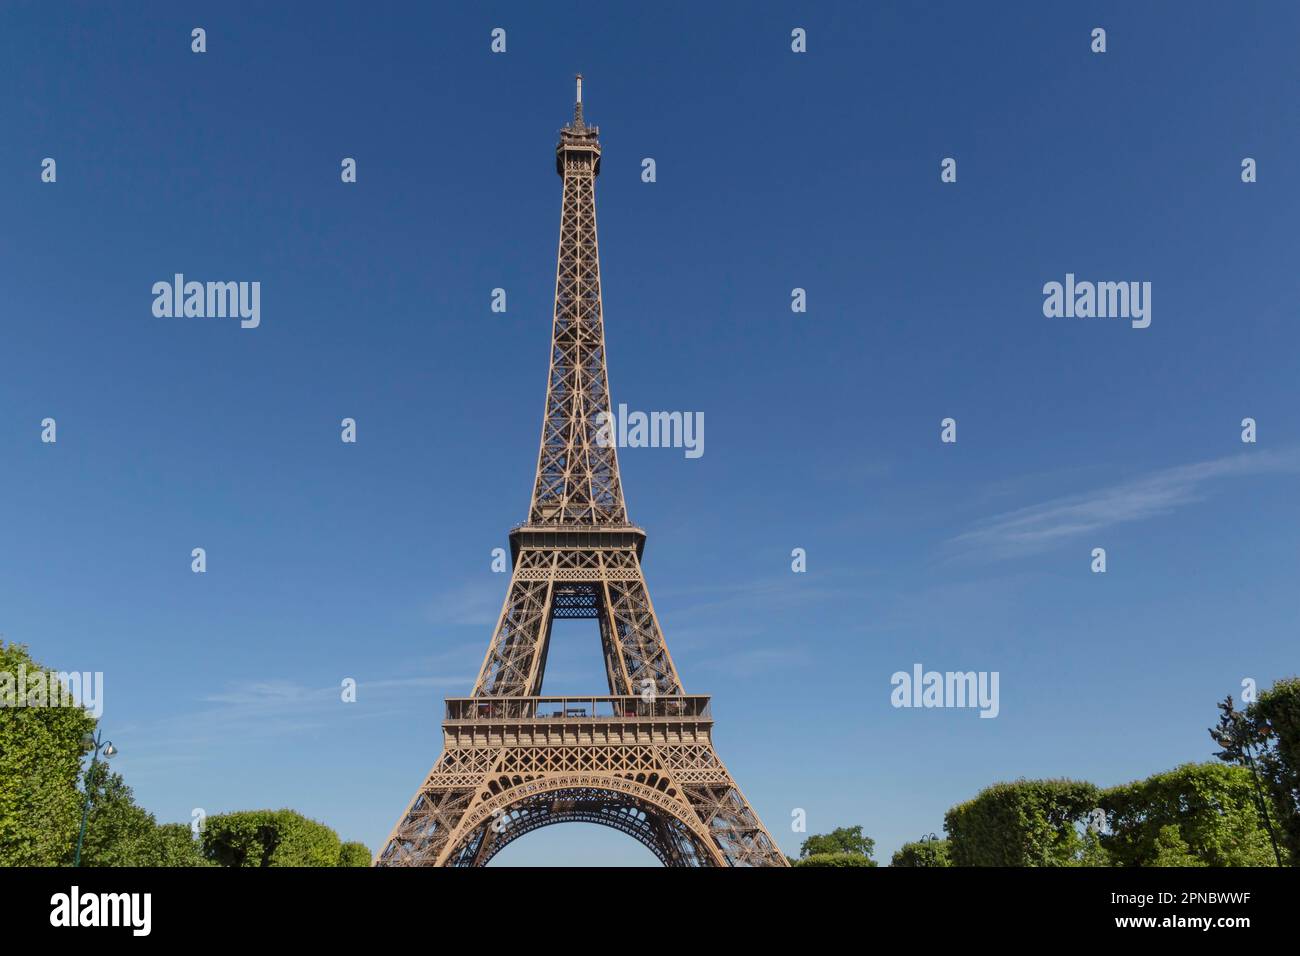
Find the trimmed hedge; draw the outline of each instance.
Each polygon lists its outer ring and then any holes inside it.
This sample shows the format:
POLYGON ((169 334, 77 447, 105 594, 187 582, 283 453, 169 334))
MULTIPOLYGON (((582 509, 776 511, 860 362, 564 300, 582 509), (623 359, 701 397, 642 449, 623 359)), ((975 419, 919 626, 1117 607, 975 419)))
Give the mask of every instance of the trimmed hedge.
POLYGON ((215 865, 202 855, 201 844, 194 837, 189 825, 179 823, 161 824, 157 827, 158 861, 157 865, 173 867, 202 867, 215 865))
POLYGON ((371 851, 361 842, 347 842, 342 844, 338 867, 370 867, 372 860, 371 851))
POLYGON ((946 813, 944 826, 948 836, 951 864, 958 866, 1071 866, 1097 863, 1095 843, 1082 834, 1089 812, 1098 806, 1099 792, 1095 785, 1082 781, 1057 779, 1053 780, 1022 780, 990 786, 971 800, 953 807, 946 813))
POLYGON ((893 853, 889 866, 900 867, 947 867, 952 866, 949 849, 949 840, 926 840, 906 843, 893 853))
MULTIPOLYGON (((83 753, 80 742, 82 735, 95 729, 96 723, 92 716, 80 707, 27 707, 5 706, 0 707, 0 867, 54 866, 71 864, 79 827, 83 798, 77 786, 83 753)), ((12 676, 6 690, 17 695, 16 676, 21 672, 47 674, 47 669, 32 659, 25 645, 0 642, 0 671, 12 676)))
POLYGON ((244 811, 212 816, 207 819, 202 834, 203 853, 210 860, 222 866, 233 867, 333 867, 339 865, 342 853, 342 844, 336 833, 326 825, 306 818, 291 809, 244 811))

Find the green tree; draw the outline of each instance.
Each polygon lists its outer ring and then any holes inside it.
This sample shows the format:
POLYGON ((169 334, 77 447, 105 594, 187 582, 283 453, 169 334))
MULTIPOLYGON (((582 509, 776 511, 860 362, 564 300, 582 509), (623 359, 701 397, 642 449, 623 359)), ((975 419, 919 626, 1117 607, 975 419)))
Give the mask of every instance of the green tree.
MULTIPOLYGON (((206 843, 200 845, 185 823, 158 825, 152 814, 135 804, 130 786, 102 760, 82 774, 85 757, 81 738, 96 729, 96 720, 79 706, 16 706, 23 691, 17 685, 43 675, 48 689, 48 670, 33 659, 25 646, 0 641, 0 867, 72 865, 86 792, 92 797, 81 859, 82 866, 211 866, 206 843)), ((332 829, 287 810, 264 813, 230 814, 216 820, 236 820, 213 836, 211 857, 259 861, 226 865, 369 865, 369 852, 361 843, 342 844, 332 829), (249 827, 248 818, 263 818, 261 827, 249 827)))
MULTIPOLYGON (((874 840, 863 835, 861 826, 837 828, 829 834, 812 835, 805 839, 801 846, 799 859, 803 860, 815 855, 844 854, 862 857, 870 860, 874 852, 874 840)), ((876 865, 873 861, 868 865, 876 865)))
POLYGON ((971 800, 951 808, 944 817, 951 863, 957 866, 1077 866, 1098 864, 1094 840, 1085 829, 1089 813, 1097 807, 1099 791, 1092 783, 1054 778, 1050 780, 1022 780, 990 786, 971 800))
POLYGON ((361 842, 346 842, 342 844, 338 866, 343 867, 369 867, 372 859, 369 849, 361 842))
POLYGON ((156 861, 150 865, 169 867, 202 867, 215 865, 202 856, 201 843, 195 838, 189 825, 181 823, 162 824, 156 828, 156 861))
MULTIPOLYGON (((132 867, 160 865, 160 849, 157 824, 154 816, 134 803, 132 789, 125 784, 121 775, 111 771, 102 759, 86 775, 85 784, 91 793, 91 804, 81 858, 81 866, 117 866, 132 867)), ((72 865, 75 846, 70 846, 62 862, 72 865)))
POLYGON ((1278 813, 1281 838, 1288 852, 1290 866, 1300 866, 1300 676, 1276 681, 1270 689, 1260 693, 1258 699, 1248 707, 1248 713, 1258 726, 1261 737, 1265 742, 1260 757, 1260 770, 1278 813))
POLYGON ((203 853, 206 858, 222 866, 233 867, 331 867, 339 865, 343 846, 336 832, 327 826, 288 809, 235 812, 208 817, 202 832, 203 853))
POLYGON ((926 840, 906 843, 893 853, 889 866, 902 867, 950 867, 949 842, 945 840, 926 840))
POLYGON ((48 671, 32 659, 24 645, 0 643, 0 866, 52 866, 70 862, 80 822, 82 795, 77 787, 82 757, 81 737, 95 728, 95 720, 81 707, 18 707, 17 682, 20 672, 29 675, 48 671))
POLYGON ((1106 812, 1109 831, 1100 840, 1116 866, 1258 866, 1275 864, 1269 840, 1255 807, 1254 784, 1250 772, 1242 767, 1208 763, 1184 765, 1133 783, 1103 790, 1098 804, 1106 812))
POLYGON ((876 861, 858 853, 840 852, 827 852, 825 853, 815 853, 798 859, 793 862, 793 866, 800 867, 873 867, 877 865, 876 861))
POLYGON ((1242 712, 1235 709, 1232 697, 1219 704, 1221 715, 1219 725, 1210 729, 1211 736, 1222 749, 1215 754, 1222 760, 1242 766, 1256 775, 1256 807, 1264 826, 1274 841, 1276 862, 1300 866, 1300 678, 1293 677, 1277 681, 1242 712))
POLYGON ((1175 825, 1169 825, 1160 829, 1153 846, 1155 852, 1147 865, 1155 867, 1206 867, 1210 865, 1191 848, 1182 837, 1179 827, 1175 825))

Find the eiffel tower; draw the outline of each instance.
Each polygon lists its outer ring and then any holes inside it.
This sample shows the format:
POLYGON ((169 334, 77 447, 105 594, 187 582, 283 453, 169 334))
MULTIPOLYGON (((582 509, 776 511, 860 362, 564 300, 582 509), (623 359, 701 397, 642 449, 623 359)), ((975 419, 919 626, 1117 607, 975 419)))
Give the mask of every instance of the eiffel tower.
POLYGON ((509 589, 471 697, 446 699, 443 752, 374 860, 377 866, 483 866, 513 840, 538 828, 567 821, 602 824, 636 837, 667 866, 784 866, 788 863, 714 751, 709 696, 685 694, 653 607, 640 565, 646 534, 628 521, 614 444, 602 428, 611 408, 607 380, 594 191, 601 155, 597 128, 584 123, 580 74, 573 122, 561 130, 555 158, 563 193, 549 378, 536 476, 528 520, 510 532, 513 569, 509 589), (552 626, 555 618, 598 621, 609 696, 549 697, 540 694, 552 626))

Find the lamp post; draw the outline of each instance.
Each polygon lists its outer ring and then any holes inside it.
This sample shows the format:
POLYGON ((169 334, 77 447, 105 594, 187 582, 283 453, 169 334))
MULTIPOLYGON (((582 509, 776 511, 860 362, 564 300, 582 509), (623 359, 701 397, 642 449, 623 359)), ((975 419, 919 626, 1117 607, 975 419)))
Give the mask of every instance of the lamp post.
MULTIPOLYGON (((923 845, 930 843, 935 842, 939 839, 935 833, 933 832, 921 837, 919 842, 923 845)), ((927 855, 923 857, 925 859, 924 866, 928 867, 932 865, 930 861, 931 857, 927 855)))
POLYGON ((81 740, 83 752, 93 751, 92 762, 85 776, 85 800, 74 860, 74 867, 79 867, 82 849, 92 797, 92 776, 97 765, 101 749, 106 760, 112 757, 118 752, 111 741, 103 741, 97 730, 94 734, 86 733, 81 740))

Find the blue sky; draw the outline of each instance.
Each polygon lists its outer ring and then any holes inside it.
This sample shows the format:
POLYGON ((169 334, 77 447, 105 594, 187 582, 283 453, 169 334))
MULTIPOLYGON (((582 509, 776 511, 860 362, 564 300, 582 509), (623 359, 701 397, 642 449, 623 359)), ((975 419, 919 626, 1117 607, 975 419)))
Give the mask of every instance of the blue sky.
MULTIPOLYGON (((645 574, 687 691, 713 694, 718 749, 780 844, 795 853, 791 811, 805 809, 810 833, 861 823, 882 852, 942 827, 943 811, 996 780, 1065 775, 1110 785, 1210 756, 1216 700, 1297 672, 1298 360, 1296 6, 1289 4, 688 5, 311 5, 7 3, 0 17, 0 632, 52 667, 106 672, 105 732, 122 748, 117 767, 161 821, 244 808, 292 806, 376 848, 439 754, 441 697, 468 694, 507 584, 489 560, 527 510, 542 410, 560 196, 552 152, 578 70, 605 149, 597 192, 612 396, 634 409, 703 411, 707 450, 627 449, 619 455, 631 518, 648 529, 645 574), (891 708, 890 675, 920 662, 928 669, 1000 672, 1001 714, 891 708), (260 280, 262 324, 152 316, 151 285, 179 271, 196 280, 260 280), (1042 285, 1065 277, 1152 282, 1152 323, 1043 317, 1042 285), (343 677, 361 682, 356 705, 337 702, 343 677), (939 420, 957 419, 958 443, 940 444, 939 420), (342 417, 358 420, 358 444, 339 442, 342 417), (1089 52, 1092 27, 1108 29, 1108 53, 1089 52), (342 157, 358 159, 358 183, 340 183, 342 157), (958 182, 939 183, 939 162, 957 158, 958 182), (491 28, 507 29, 507 53, 489 53, 491 28), (191 548, 207 549, 208 573, 190 573, 191 548), (208 53, 190 53, 192 27, 207 29, 208 53), (1244 416, 1258 420, 1258 444, 1239 441, 1244 416), (791 28, 808 30, 808 53, 790 52, 791 28), (808 313, 790 312, 791 288, 807 289, 808 313), (1107 549, 1107 574, 1089 572, 1092 548, 1107 549), (58 444, 40 443, 44 417, 57 418, 58 444), (508 313, 489 311, 492 288, 507 289, 508 313), (1259 182, 1240 182, 1245 156, 1258 160, 1259 182), (57 159, 58 182, 40 182, 42 158, 57 159), (790 572, 794 547, 807 549, 808 573, 790 572), (656 159, 658 182, 640 182, 642 158, 656 159)), ((502 852, 497 863, 653 862, 630 837, 574 824, 536 832, 502 852)), ((557 629, 545 691, 603 693, 597 632, 574 624, 557 629)))

